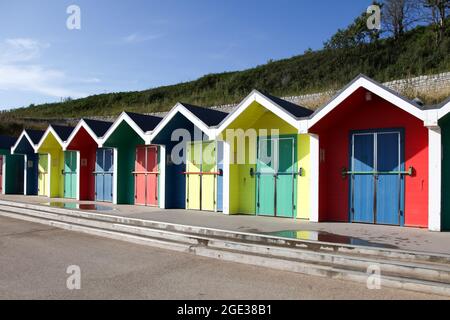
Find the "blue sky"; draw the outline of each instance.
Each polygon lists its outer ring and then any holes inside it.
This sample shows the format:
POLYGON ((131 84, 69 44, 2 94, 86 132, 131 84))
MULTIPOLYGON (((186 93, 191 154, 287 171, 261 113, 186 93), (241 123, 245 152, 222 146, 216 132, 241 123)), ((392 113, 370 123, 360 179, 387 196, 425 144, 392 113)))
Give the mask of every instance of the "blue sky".
POLYGON ((311 1, 303 0, 173 0, 158 1, 148 0, 109 1, 105 0, 27 0, 0 0, 0 110, 48 102, 60 101, 64 96, 76 98, 98 93, 139 90, 196 79, 204 74, 245 69, 266 63, 270 59, 276 60, 300 54, 309 48, 318 49, 339 28, 345 27, 370 4, 370 0, 311 1), (74 4, 81 8, 81 30, 70 30, 66 28, 67 7, 74 4))

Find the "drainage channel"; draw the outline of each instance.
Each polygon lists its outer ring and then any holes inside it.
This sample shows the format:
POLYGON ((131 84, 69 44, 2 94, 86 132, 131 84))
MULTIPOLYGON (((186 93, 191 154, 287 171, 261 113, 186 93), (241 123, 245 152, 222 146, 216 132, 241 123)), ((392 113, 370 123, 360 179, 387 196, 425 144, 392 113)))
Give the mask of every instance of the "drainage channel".
POLYGON ((45 202, 43 203, 39 203, 42 205, 59 208, 69 209, 73 209, 91 211, 112 211, 116 210, 112 207, 95 204, 83 204, 72 202, 45 202))
POLYGON ((323 242, 335 244, 351 245, 358 246, 377 248, 390 249, 399 249, 398 247, 393 245, 373 242, 359 238, 355 237, 342 235, 321 231, 299 230, 285 230, 281 231, 272 232, 264 233, 259 233, 263 235, 278 237, 288 239, 301 240, 323 242))

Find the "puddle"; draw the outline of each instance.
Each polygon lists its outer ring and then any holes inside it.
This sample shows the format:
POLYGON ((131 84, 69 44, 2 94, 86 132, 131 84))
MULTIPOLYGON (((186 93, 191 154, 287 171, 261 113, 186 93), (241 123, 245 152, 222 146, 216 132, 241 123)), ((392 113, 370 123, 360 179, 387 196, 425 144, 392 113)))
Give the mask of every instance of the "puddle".
POLYGON ((44 205, 61 208, 71 209, 75 209, 91 211, 111 211, 115 209, 111 207, 94 204, 82 204, 70 202, 47 202, 45 203, 41 203, 44 205))
POLYGON ((358 238, 354 237, 339 235, 327 232, 319 231, 290 230, 281 231, 266 233, 263 234, 277 237, 293 239, 315 241, 332 243, 339 244, 344 244, 360 246, 372 247, 392 249, 399 249, 396 246, 387 244, 373 242, 358 238))

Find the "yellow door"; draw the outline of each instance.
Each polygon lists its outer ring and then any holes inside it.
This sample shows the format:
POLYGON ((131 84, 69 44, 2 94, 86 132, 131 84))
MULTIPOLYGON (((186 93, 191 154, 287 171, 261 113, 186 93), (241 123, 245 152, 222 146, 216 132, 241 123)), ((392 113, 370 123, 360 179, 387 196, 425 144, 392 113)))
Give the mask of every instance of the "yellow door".
POLYGON ((186 208, 192 210, 200 210, 201 208, 200 196, 201 180, 201 157, 202 151, 201 144, 192 143, 187 145, 186 181, 186 208))
POLYGON ((38 195, 43 196, 48 196, 48 173, 49 175, 48 168, 48 154, 39 154, 38 178, 38 195))
POLYGON ((216 203, 215 202, 217 190, 216 189, 216 180, 217 176, 216 173, 217 169, 216 152, 216 142, 207 142, 202 144, 202 171, 201 192, 201 210, 210 211, 215 211, 216 207, 216 203))

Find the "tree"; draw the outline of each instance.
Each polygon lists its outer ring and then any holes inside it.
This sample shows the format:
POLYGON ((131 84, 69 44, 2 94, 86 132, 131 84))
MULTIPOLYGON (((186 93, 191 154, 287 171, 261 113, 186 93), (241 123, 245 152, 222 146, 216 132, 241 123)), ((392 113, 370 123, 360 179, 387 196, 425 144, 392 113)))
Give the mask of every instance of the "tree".
MULTIPOLYGON (((379 30, 368 30, 367 24, 368 14, 365 12, 359 16, 345 29, 340 29, 327 41, 324 44, 325 49, 338 49, 356 47, 360 45, 373 42, 379 39, 380 34, 379 30)), ((375 2, 372 4, 381 5, 375 2)))
POLYGON ((420 20, 421 14, 420 15, 421 9, 420 3, 416 0, 384 0, 383 3, 382 18, 385 30, 391 33, 397 39, 399 38, 407 31, 416 23, 420 20))
POLYGON ((447 24, 446 22, 450 10, 450 0, 422 0, 425 8, 429 9, 429 20, 437 26, 438 32, 438 38, 441 40, 446 30, 447 24))

